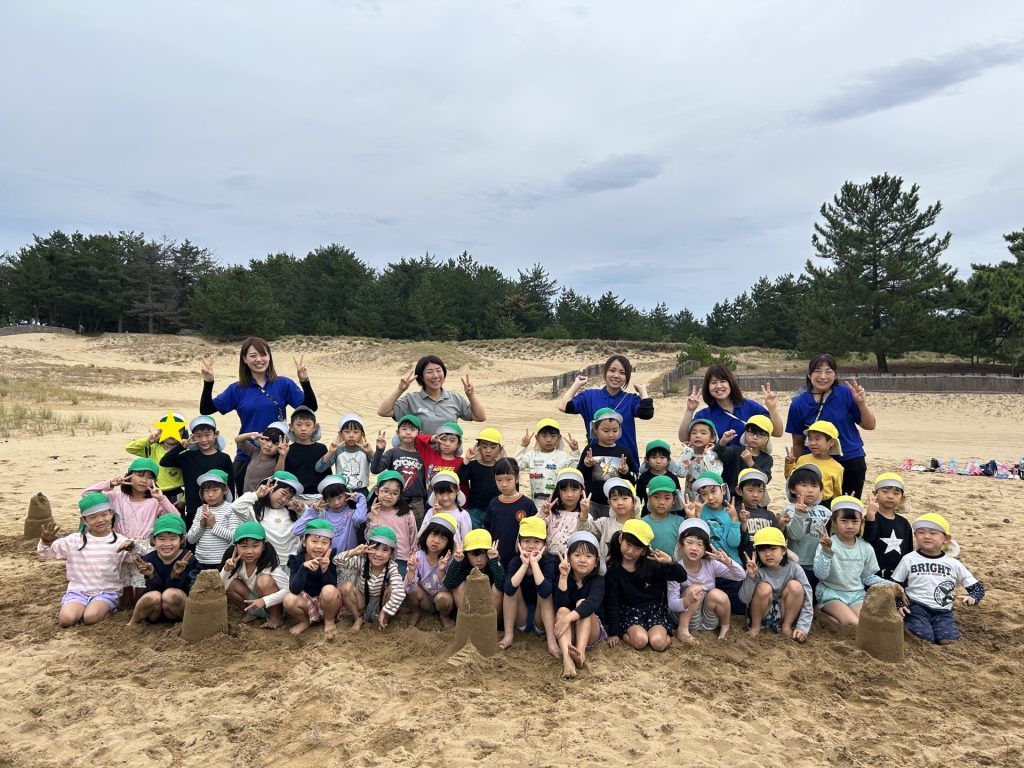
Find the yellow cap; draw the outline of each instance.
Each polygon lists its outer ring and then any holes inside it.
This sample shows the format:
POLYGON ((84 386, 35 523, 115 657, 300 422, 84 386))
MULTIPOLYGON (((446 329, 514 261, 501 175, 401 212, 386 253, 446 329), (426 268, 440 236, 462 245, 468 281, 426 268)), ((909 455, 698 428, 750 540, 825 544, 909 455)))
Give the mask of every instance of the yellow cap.
POLYGON ((466 535, 463 541, 463 548, 466 551, 479 550, 487 550, 491 548, 493 542, 490 533, 484 529, 474 529, 466 535))
POLYGON ((905 483, 903 478, 900 474, 893 472, 887 472, 878 475, 874 482, 874 490, 879 490, 888 487, 893 487, 905 492, 905 483))
POLYGON ((913 522, 912 527, 915 531, 919 528, 928 528, 938 530, 942 532, 948 537, 950 534, 950 527, 948 521, 943 517, 935 513, 927 513, 920 516, 913 522))
POLYGON ((842 455, 842 450, 838 430, 834 424, 823 420, 819 420, 811 424, 804 432, 805 436, 809 432, 818 432, 832 438, 834 442, 829 451, 830 455, 842 455))
POLYGON ((546 418, 537 422, 534 432, 538 433, 545 428, 550 428, 560 432, 560 424, 556 419, 546 418))
POLYGON ((755 547, 762 546, 777 546, 786 547, 787 543, 784 534, 780 529, 773 527, 768 527, 760 530, 755 533, 753 543, 755 547))
POLYGON ((519 538, 534 538, 543 540, 547 540, 547 528, 546 523, 542 518, 535 516, 523 517, 519 525, 519 538))
POLYGON ((848 495, 841 495, 833 498, 831 504, 831 508, 833 512, 844 509, 859 512, 862 516, 864 513, 864 507, 861 501, 854 496, 848 495))
POLYGON ((494 443, 499 445, 503 443, 503 437, 500 431, 493 427, 489 427, 480 431, 480 432, 477 438, 478 441, 484 441, 494 443))
POLYGON ((458 531, 458 524, 454 517, 451 514, 442 512, 432 516, 431 521, 433 523, 437 523, 450 530, 453 535, 458 531))
POLYGON ((654 534, 649 524, 641 520, 633 518, 626 521, 623 526, 623 533, 627 533, 633 536, 646 546, 649 546, 653 540, 654 534))
POLYGON ((771 435, 773 429, 773 425, 769 417, 762 414, 757 414, 747 419, 746 423, 744 424, 757 426, 757 427, 771 435))

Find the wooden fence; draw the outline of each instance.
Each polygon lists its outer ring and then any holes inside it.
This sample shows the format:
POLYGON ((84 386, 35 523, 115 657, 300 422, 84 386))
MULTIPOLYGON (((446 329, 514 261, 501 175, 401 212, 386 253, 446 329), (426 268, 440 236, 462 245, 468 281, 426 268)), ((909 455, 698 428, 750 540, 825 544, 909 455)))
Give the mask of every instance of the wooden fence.
POLYGON ((73 334, 76 332, 71 329, 55 326, 29 325, 19 325, 0 328, 0 336, 30 333, 50 333, 73 334))
POLYGON ((589 366, 585 369, 569 371, 561 374, 552 378, 552 398, 557 397, 562 390, 571 385, 577 376, 586 374, 589 377, 602 373, 603 363, 598 363, 589 366))
MULTIPOLYGON (((669 394, 678 391, 678 381, 688 378, 693 371, 700 367, 698 362, 693 360, 686 360, 675 368, 667 373, 663 377, 663 394, 669 394)), ((689 386, 689 381, 686 385, 689 386)))
MULTIPOLYGON (((868 392, 901 393, 973 393, 996 394, 1024 394, 1024 378, 1001 375, 971 374, 862 374, 856 376, 857 380, 868 392)), ((758 393, 762 384, 769 383, 773 390, 782 393, 794 393, 805 387, 805 376, 797 374, 784 375, 737 375, 737 381, 744 393, 758 393)), ((703 377, 690 376, 688 387, 703 386, 703 377)), ((848 378, 840 374, 840 379, 844 381, 848 378)))

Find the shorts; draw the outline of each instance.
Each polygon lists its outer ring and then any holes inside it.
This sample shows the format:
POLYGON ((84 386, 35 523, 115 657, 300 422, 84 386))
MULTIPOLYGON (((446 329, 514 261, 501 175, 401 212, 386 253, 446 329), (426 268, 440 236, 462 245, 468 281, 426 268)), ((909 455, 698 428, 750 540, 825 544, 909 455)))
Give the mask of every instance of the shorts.
POLYGON ((865 590, 843 591, 835 590, 827 586, 820 581, 815 589, 815 596, 820 607, 832 601, 839 601, 848 606, 854 606, 863 603, 865 598, 865 590))
POLYGON ((682 619, 688 617, 688 630, 692 633, 698 631, 710 631, 719 629, 720 620, 713 610, 707 607, 706 600, 700 605, 700 610, 690 614, 676 614, 670 611, 670 615, 678 622, 682 619))
POLYGON ((303 598, 305 605, 305 612, 310 623, 317 623, 323 621, 324 617, 319 596, 313 597, 305 592, 299 594, 303 598))
POLYGON ((595 648, 600 643, 607 640, 608 636, 607 632, 600 618, 594 614, 599 626, 599 634, 598 638, 586 646, 586 650, 589 651, 595 648))
POLYGON ((910 602, 910 614, 904 618, 904 624, 906 629, 918 638, 930 642, 938 642, 944 640, 956 640, 961 637, 954 620, 952 610, 933 609, 920 603, 910 602))
POLYGON ((105 591, 92 594, 75 590, 69 590, 62 596, 60 604, 63 608, 64 604, 73 603, 88 606, 94 601, 99 601, 107 604, 110 608, 112 613, 118 610, 121 595, 121 591, 105 591))
MULTIPOLYGON (((768 612, 761 623, 761 627, 777 633, 781 630, 781 604, 778 598, 773 596, 768 612)), ((747 613, 748 625, 749 623, 749 609, 747 613)))
POLYGON ((662 604, 653 604, 639 607, 630 606, 621 608, 620 625, 623 629, 623 636, 630 626, 641 626, 644 630, 649 630, 657 625, 663 626, 670 635, 675 629, 675 625, 668 613, 666 606, 662 604))
MULTIPOLYGON (((247 612, 247 614, 261 620, 266 620, 270 617, 265 608, 259 608, 247 612)), ((248 599, 254 601, 262 598, 263 596, 250 591, 248 599)))

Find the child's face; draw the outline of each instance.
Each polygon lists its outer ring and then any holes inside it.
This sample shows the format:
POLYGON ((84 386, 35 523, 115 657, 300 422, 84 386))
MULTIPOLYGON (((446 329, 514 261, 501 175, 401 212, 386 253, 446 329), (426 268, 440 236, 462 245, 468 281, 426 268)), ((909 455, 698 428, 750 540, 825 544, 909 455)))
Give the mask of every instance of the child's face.
POLYGON ((502 474, 500 475, 495 475, 495 482, 500 494, 507 497, 515 495, 516 491, 516 476, 509 474, 502 474))
POLYGON ((448 458, 454 457, 458 448, 459 443, 459 439, 457 435, 446 433, 436 437, 439 450, 443 457, 448 458))
POLYGON ((518 540, 520 552, 525 555, 532 555, 541 552, 546 545, 546 541, 542 539, 531 537, 520 537, 518 540))
POLYGON ((712 438, 712 433, 710 428, 705 424, 696 424, 690 428, 689 438, 690 446, 695 450, 703 449, 710 445, 712 438))
POLYGON ((648 506, 652 514, 660 517, 668 514, 674 499, 674 494, 667 491, 658 491, 649 495, 648 500, 648 506))
POLYGON ((434 554, 441 552, 446 547, 450 537, 446 535, 432 530, 427 537, 427 545, 428 551, 434 554))
POLYGON ((851 512, 847 510, 843 510, 833 521, 833 530, 843 542, 850 542, 857 536, 860 531, 863 521, 859 514, 853 513, 853 518, 845 517, 851 512))
POLYGON ((816 391, 821 392, 828 390, 833 384, 836 378, 836 372, 826 364, 822 363, 810 374, 810 378, 812 386, 816 391))
POLYGON ((219 506, 223 504, 226 498, 227 489, 226 486, 214 483, 205 483, 201 489, 201 496, 204 503, 212 507, 219 506))
POLYGON ((472 550, 465 553, 468 560, 471 566, 482 571, 486 569, 488 561, 488 554, 487 550, 472 550))
POLYGON ((739 489, 741 499, 745 507, 749 509, 761 507, 764 498, 765 490, 764 483, 751 481, 742 484, 739 489))
POLYGON ((934 555, 939 554, 944 546, 948 544, 949 538, 941 531, 929 528, 919 528, 914 531, 914 538, 918 549, 927 554, 934 555))
POLYGON ((333 511, 339 511, 343 509, 351 496, 347 491, 344 491, 339 494, 332 496, 328 499, 326 499, 327 506, 333 511))
POLYGON ((722 507, 724 499, 724 493, 721 486, 703 486, 698 490, 698 495, 703 504, 713 509, 717 509, 722 507))
POLYGON ((537 442, 538 446, 542 452, 549 452, 554 451, 558 444, 560 437, 560 432, 551 429, 545 428, 538 433, 537 438, 537 442))
POLYGON ((244 562, 249 565, 255 564, 261 556, 266 542, 256 539, 247 538, 240 541, 235 545, 238 551, 240 559, 244 562))
POLYGON ((570 567, 575 575, 580 578, 584 578, 594 571, 597 566, 597 555, 591 552, 584 546, 577 546, 569 556, 570 567))
POLYGON ((477 440, 478 460, 483 464, 487 465, 495 463, 500 451, 500 445, 489 441, 477 440))
POLYGON ((745 434, 745 441, 747 446, 752 450, 763 451, 768 441, 769 437, 768 433, 754 427, 747 427, 745 434))
POLYGON ((895 509, 902 503, 903 497, 903 490, 893 487, 883 487, 876 492, 876 499, 879 507, 890 511, 895 509))
POLYGON ((609 506, 614 514, 618 517, 624 517, 632 514, 634 507, 634 501, 632 496, 613 491, 612 495, 609 498, 609 506))
POLYGON ((613 419, 605 419, 597 423, 595 428, 595 432, 599 445, 606 447, 614 446, 620 435, 621 431, 621 426, 619 422, 613 419))
POLYGON ((202 452, 210 451, 215 445, 218 432, 212 428, 206 425, 198 426, 193 432, 192 437, 193 441, 202 452))
POLYGON ((317 534, 310 534, 305 536, 304 542, 305 551, 310 559, 319 558, 329 554, 331 547, 332 539, 326 536, 317 534))
POLYGON ((261 455, 268 457, 278 455, 278 445, 277 441, 273 440, 269 437, 265 435, 261 435, 259 439, 260 451, 261 455))
POLYGON ((450 509, 456 506, 457 498, 457 489, 448 483, 440 484, 434 488, 434 494, 437 505, 442 509, 450 509))
POLYGON ((301 414, 293 418, 290 425, 295 437, 296 442, 306 444, 312 441, 312 436, 317 426, 315 421, 304 414, 301 414))
POLYGON ((399 440, 402 445, 412 445, 419 433, 419 429, 414 425, 408 422, 403 422, 397 429, 397 433, 399 440))
POLYGON ((133 492, 141 494, 149 490, 155 480, 154 475, 148 471, 130 473, 127 477, 127 482, 131 487, 133 492))
POLYGON ((564 483, 559 487, 558 492, 559 498, 561 502, 561 506, 565 509, 576 510, 583 496, 583 489, 578 483, 564 483))
POLYGON ((276 486, 269 496, 269 506, 274 509, 280 509, 285 507, 291 502, 295 495, 294 489, 289 486, 276 486))
POLYGON ((397 505, 401 495, 401 488, 397 481, 389 480, 379 486, 376 493, 377 498, 383 507, 390 509, 397 505))
POLYGON ((682 546, 683 552, 685 559, 689 562, 694 563, 703 559, 706 553, 706 548, 701 538, 694 536, 687 536, 683 539, 682 546))
POLYGON ((393 549, 386 545, 379 542, 368 542, 367 557, 371 565, 375 568, 383 568, 390 560, 392 555, 393 549))
POLYGON ((154 537, 154 547, 163 561, 168 562, 174 558, 181 549, 181 537, 176 534, 168 532, 163 532, 154 537))
POLYGON ((632 563, 635 562, 644 555, 645 548, 632 543, 624 536, 620 536, 620 553, 624 562, 632 563))
POLYGON ((346 447, 353 448, 361 442, 364 436, 363 430, 356 426, 349 426, 341 430, 341 437, 346 447))
POLYGON ((779 565, 786 553, 786 548, 775 545, 769 546, 756 547, 756 552, 761 564, 767 567, 775 567, 779 565))
POLYGON ((721 401, 729 398, 731 394, 731 387, 728 381, 714 377, 708 381, 708 393, 717 401, 721 401))
POLYGON ((669 464, 669 456, 661 451, 655 451, 647 456, 647 463, 649 467, 654 474, 664 474, 669 464))
POLYGON ((173 438, 166 438, 162 443, 165 450, 169 451, 181 444, 177 439, 173 438))
POLYGON ((829 456, 829 451, 833 443, 833 439, 822 433, 814 431, 809 431, 805 438, 805 442, 808 449, 815 458, 824 458, 829 456))
POLYGON ((794 485, 793 492, 795 498, 795 502, 809 506, 816 504, 821 492, 821 485, 803 482, 799 482, 794 485))
POLYGON ((82 518, 90 534, 94 536, 100 537, 108 535, 112 530, 113 512, 110 510, 106 510, 82 518))

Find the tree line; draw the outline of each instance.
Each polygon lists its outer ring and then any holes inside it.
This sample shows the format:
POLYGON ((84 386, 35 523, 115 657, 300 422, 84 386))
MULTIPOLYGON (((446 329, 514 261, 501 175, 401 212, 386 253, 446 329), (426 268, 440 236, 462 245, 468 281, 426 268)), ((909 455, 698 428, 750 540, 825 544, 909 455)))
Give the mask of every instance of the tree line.
POLYGON ((139 233, 93 234, 54 232, 0 258, 0 319, 10 323, 30 321, 91 331, 172 333, 186 330, 226 339, 252 334, 271 339, 287 334, 451 340, 521 337, 666 341, 782 348, 810 354, 825 348, 836 354, 863 352, 874 354, 879 370, 887 370, 888 361, 912 350, 932 350, 1024 368, 1024 229, 1004 235, 1012 258, 995 264, 976 264, 966 281, 940 259, 952 235, 935 231, 942 203, 922 206, 917 185, 905 186, 902 178, 882 174, 863 184, 846 182, 832 201, 823 204, 810 241, 814 252, 802 273, 759 278, 748 290, 717 302, 703 318, 661 302, 651 310, 634 307, 610 291, 594 299, 557 283, 540 263, 509 276, 465 252, 454 258, 405 258, 376 270, 340 244, 324 245, 301 257, 279 252, 235 266, 219 265, 210 250, 187 241, 152 240, 139 233))

